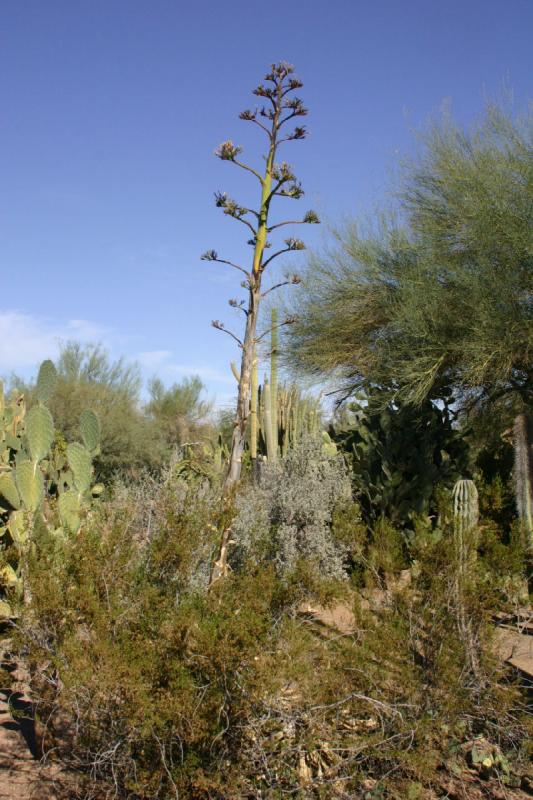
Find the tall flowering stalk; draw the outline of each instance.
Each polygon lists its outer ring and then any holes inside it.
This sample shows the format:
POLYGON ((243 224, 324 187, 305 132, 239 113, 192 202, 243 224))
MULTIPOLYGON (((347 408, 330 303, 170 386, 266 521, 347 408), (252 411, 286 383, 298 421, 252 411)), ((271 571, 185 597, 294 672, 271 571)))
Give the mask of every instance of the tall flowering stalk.
MULTIPOLYGON (((244 276, 241 285, 247 292, 246 298, 241 300, 233 299, 228 303, 245 315, 244 335, 240 336, 229 330, 218 320, 213 321, 213 326, 231 336, 242 350, 239 375, 237 404, 228 471, 224 486, 228 491, 239 479, 250 410, 252 371, 255 347, 271 332, 271 328, 258 334, 257 329, 261 301, 271 292, 283 286, 300 282, 299 275, 292 274, 264 289, 263 278, 265 272, 275 259, 285 253, 306 249, 301 239, 289 237, 270 256, 265 253, 271 247, 270 234, 286 225, 319 223, 315 211, 308 211, 302 218, 271 223, 270 214, 273 198, 280 197, 297 200, 303 196, 303 189, 288 163, 276 161, 278 149, 283 143, 304 139, 306 135, 306 127, 299 125, 287 130, 287 124, 308 114, 301 100, 293 93, 304 85, 293 75, 294 67, 284 62, 272 66, 263 83, 253 90, 254 95, 264 101, 264 105, 254 110, 245 110, 240 115, 240 119, 254 124, 266 135, 268 147, 265 157, 264 171, 259 171, 240 160, 242 148, 229 141, 222 143, 214 153, 222 160, 231 162, 249 173, 258 181, 260 188, 260 203, 257 210, 241 206, 226 194, 218 191, 215 195, 216 205, 228 216, 245 225, 252 237, 247 242, 254 248, 250 266, 246 267, 223 258, 213 249, 203 254, 202 259, 227 265, 237 270, 244 276)), ((294 319, 287 317, 276 323, 276 327, 290 324, 294 319)))

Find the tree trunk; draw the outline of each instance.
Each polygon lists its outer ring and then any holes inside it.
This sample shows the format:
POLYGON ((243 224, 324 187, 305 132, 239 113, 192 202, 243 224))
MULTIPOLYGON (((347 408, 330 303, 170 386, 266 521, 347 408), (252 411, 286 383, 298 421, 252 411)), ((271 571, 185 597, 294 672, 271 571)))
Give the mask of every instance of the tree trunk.
POLYGON ((516 417, 514 425, 514 450, 515 460, 514 471, 515 491, 518 514, 523 527, 525 538, 525 545, 531 555, 533 551, 533 457, 531 437, 531 430, 533 426, 526 413, 522 413, 516 417))
POLYGON ((516 417, 514 425, 514 453, 515 457, 514 472, 515 492, 518 516, 521 522, 525 548, 527 591, 529 595, 533 590, 533 429, 533 423, 528 414, 522 413, 516 417))

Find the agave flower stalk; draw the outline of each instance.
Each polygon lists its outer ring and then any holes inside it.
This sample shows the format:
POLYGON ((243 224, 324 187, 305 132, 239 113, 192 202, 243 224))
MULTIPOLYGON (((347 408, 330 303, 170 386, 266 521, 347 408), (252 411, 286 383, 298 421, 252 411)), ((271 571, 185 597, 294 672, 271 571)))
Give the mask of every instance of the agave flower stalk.
MULTIPOLYGON (((293 93, 304 85, 293 76, 294 68, 285 62, 273 65, 265 80, 252 93, 265 104, 260 107, 242 112, 239 118, 257 126, 267 138, 267 147, 264 168, 261 172, 240 159, 242 148, 229 141, 222 143, 215 152, 219 159, 230 162, 246 171, 260 184, 260 201, 258 209, 251 209, 241 205, 224 193, 215 193, 215 204, 228 216, 243 224, 251 237, 248 242, 254 250, 250 266, 246 267, 219 256, 215 250, 209 250, 202 256, 204 260, 221 263, 236 269, 243 277, 241 285, 247 293, 244 300, 230 299, 230 305, 243 313, 245 317, 244 334, 241 336, 227 329, 220 320, 213 321, 213 326, 231 336, 242 352, 239 374, 237 404, 228 471, 225 482, 227 492, 239 480, 250 410, 254 349, 261 340, 271 332, 272 327, 258 335, 257 328, 261 302, 271 292, 283 286, 300 282, 298 275, 289 275, 265 289, 262 284, 265 272, 277 258, 286 253, 306 249, 301 239, 289 237, 269 255, 265 255, 272 244, 269 237, 275 231, 286 225, 319 223, 315 211, 308 211, 301 219, 290 219, 272 223, 270 217, 273 198, 300 199, 304 191, 288 163, 276 161, 278 150, 283 143, 306 138, 306 128, 300 125, 288 130, 286 125, 308 113, 300 99, 293 93)), ((276 329, 295 320, 288 317, 275 323, 276 329)))

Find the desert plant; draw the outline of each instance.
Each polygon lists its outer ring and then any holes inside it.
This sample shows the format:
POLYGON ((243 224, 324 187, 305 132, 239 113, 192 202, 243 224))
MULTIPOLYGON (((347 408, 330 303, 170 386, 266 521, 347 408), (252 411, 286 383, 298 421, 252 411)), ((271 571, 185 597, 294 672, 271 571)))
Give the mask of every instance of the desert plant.
MULTIPOLYGON (((99 452, 100 428, 98 419, 93 411, 85 411, 79 419, 83 443, 71 443, 66 448, 66 456, 57 450, 53 417, 46 405, 55 388, 57 373, 52 361, 44 361, 40 368, 34 392, 36 403, 27 411, 24 396, 15 392, 7 403, 0 383, 0 516, 4 561, 2 568, 2 584, 15 596, 24 596, 26 604, 31 600, 30 587, 27 578, 27 562, 35 527, 44 529, 57 540, 66 534, 78 532, 82 517, 89 511, 93 497, 100 495, 103 485, 92 485, 92 458, 99 452), (57 497, 60 526, 56 526, 54 517, 46 514, 45 503, 52 496, 57 497)), ((3 614, 9 616, 13 609, 3 600, 3 614)))
MULTIPOLYGON (((156 470, 166 463, 168 448, 163 429, 141 408, 140 393, 141 381, 139 369, 135 364, 127 364, 123 358, 113 359, 105 349, 99 345, 70 341, 61 345, 59 355, 56 361, 57 379, 47 405, 54 419, 57 431, 68 443, 79 436, 79 419, 84 410, 90 408, 97 414, 101 425, 101 451, 94 460, 96 478, 108 484, 118 471, 132 474, 146 466, 156 470)), ((24 394, 28 409, 37 402, 34 381, 27 383, 15 376, 9 383, 24 394)))
POLYGON ((257 351, 254 345, 252 356, 251 388, 250 407, 250 452, 252 467, 252 473, 255 479, 257 474, 258 464, 257 458, 258 456, 258 437, 259 433, 258 412, 258 403, 259 399, 257 351))
POLYGON ((157 434, 162 438, 164 446, 169 456, 173 449, 207 438, 211 431, 208 418, 212 410, 212 403, 201 398, 205 391, 205 387, 198 375, 184 379, 166 388, 160 379, 154 378, 148 383, 149 400, 144 409, 149 418, 154 424, 157 434))
POLYGON ((271 396, 271 415, 272 437, 274 441, 273 456, 275 460, 278 456, 279 451, 278 434, 278 410, 279 406, 278 393, 278 313, 276 307, 273 306, 271 310, 271 332, 270 355, 270 374, 271 396))
MULTIPOLYGON (((206 592, 210 527, 234 516, 208 484, 186 484, 170 471, 161 486, 153 482, 126 488, 65 543, 61 560, 47 550, 31 561, 34 595, 33 610, 18 625, 18 643, 40 668, 33 676, 32 694, 46 724, 44 748, 62 756, 85 780, 83 796, 190 798, 218 800, 229 797, 331 797, 357 797, 369 794, 402 798, 436 794, 464 796, 463 787, 488 796, 518 785, 529 769, 527 701, 513 681, 500 685, 485 623, 493 611, 492 574, 475 573, 464 601, 479 645, 483 692, 475 691, 450 602, 455 571, 453 552, 445 538, 427 547, 411 586, 395 593, 390 602, 369 611, 353 599, 357 625, 351 636, 314 622, 297 610, 307 596, 294 582, 307 574, 301 563, 295 573, 276 576, 273 564, 252 562, 206 592), (491 757, 491 772, 478 777, 480 751, 491 757), (151 498, 155 502, 150 524, 144 512, 151 498)), ((302 456, 292 464, 293 492, 311 485, 311 471, 302 456)), ((334 473, 325 469, 312 479, 314 492, 325 475, 333 496, 334 473)), ((321 588, 325 598, 337 589, 332 581, 321 588)), ((303 499, 297 511, 301 519, 307 513, 303 499)), ((349 541, 349 513, 342 536, 349 541)), ((267 468, 280 471, 282 459, 267 468)), ((324 457, 318 442, 314 455, 324 457)))
POLYGON ((271 387, 266 376, 264 382, 258 389, 258 405, 259 415, 258 438, 259 442, 258 451, 263 457, 272 460, 271 453, 275 452, 285 456, 292 447, 304 436, 323 437, 325 446, 328 444, 326 432, 320 432, 320 425, 322 413, 319 399, 310 395, 305 395, 296 384, 278 384, 276 393, 277 401, 277 425, 274 426, 272 415, 272 396, 271 387))
POLYGON ((267 561, 274 563, 278 574, 285 575, 295 569, 300 559, 306 560, 317 573, 325 577, 345 578, 346 543, 334 538, 331 528, 333 514, 337 504, 345 503, 351 496, 350 483, 342 457, 338 455, 325 455, 321 439, 304 436, 291 448, 282 460, 265 462, 259 485, 247 486, 236 499, 236 517, 232 525, 233 544, 230 561, 237 569, 249 562, 267 561))
POLYGON ((290 329, 291 363, 320 378, 325 374, 339 375, 344 394, 376 384, 389 387, 391 396, 419 404, 428 397, 439 398, 442 386, 452 387, 464 410, 514 396, 529 406, 532 398, 533 376, 531 357, 533 342, 531 291, 532 170, 531 145, 533 118, 529 109, 523 118, 510 116, 491 106, 480 124, 467 132, 446 119, 428 131, 420 157, 406 170, 401 188, 397 220, 390 223, 390 216, 366 235, 355 222, 338 235, 336 250, 313 255, 296 300, 297 321, 290 329))
MULTIPOLYGON (((258 386, 257 375, 257 356, 254 350, 250 407, 250 451, 252 464, 257 464, 257 457, 274 461, 280 456, 285 456, 290 448, 303 436, 318 436, 322 414, 319 398, 304 395, 296 384, 280 385, 278 379, 278 359, 279 355, 277 311, 273 307, 271 313, 270 366, 270 380, 265 376, 263 384, 258 386)), ((324 448, 334 455, 336 451, 335 445, 329 438, 327 432, 323 431, 324 448)), ((259 468, 255 467, 252 473, 257 477, 259 468)))
POLYGON ((470 671, 478 682, 480 678, 479 653, 479 644, 473 622, 468 613, 467 596, 469 586, 472 582, 477 554, 479 506, 477 489, 473 481, 461 479, 455 484, 452 492, 453 512, 453 526, 455 569, 455 580, 453 604, 456 614, 456 622, 459 634, 464 647, 470 671))
POLYGON ((356 402, 350 404, 331 427, 331 435, 346 456, 352 468, 354 490, 366 520, 371 525, 383 516, 387 517, 395 526, 412 529, 414 517, 433 515, 436 510, 436 491, 439 485, 451 489, 468 463, 468 446, 463 435, 455 426, 450 397, 440 404, 428 402, 417 408, 399 402, 383 405, 383 393, 377 387, 356 402))
MULTIPOLYGON (((290 220, 271 224, 269 218, 272 201, 275 197, 299 199, 304 192, 287 162, 276 163, 279 148, 284 142, 305 139, 306 127, 297 126, 283 137, 282 129, 289 121, 307 114, 307 110, 300 99, 291 94, 303 84, 293 76, 293 67, 285 62, 274 64, 265 78, 267 85, 261 84, 254 90, 254 95, 265 100, 267 105, 255 110, 246 110, 239 115, 241 119, 255 124, 266 134, 268 145, 263 174, 238 159, 242 149, 229 141, 222 143, 215 153, 222 160, 235 164, 254 176, 260 184, 261 194, 259 209, 255 210, 240 205, 224 193, 215 193, 216 205, 228 216, 244 224, 251 233, 250 244, 253 248, 252 266, 249 270, 226 259, 220 258, 215 250, 209 250, 201 257, 205 260, 225 264, 237 269, 245 277, 242 285, 248 292, 248 300, 230 300, 230 305, 242 311, 246 319, 244 335, 242 339, 224 327, 220 321, 213 321, 214 327, 227 333, 237 342, 242 351, 236 416, 226 485, 227 489, 239 479, 250 410, 251 378, 254 348, 267 332, 257 335, 258 316, 262 299, 273 290, 287 284, 300 282, 298 276, 294 275, 274 284, 265 291, 262 286, 264 272, 276 258, 287 252, 304 250, 305 244, 294 237, 287 238, 281 248, 264 259, 265 249, 272 245, 267 236, 284 225, 318 223, 316 212, 308 211, 301 220, 290 220)), ((278 326, 293 322, 288 316, 278 326)))
POLYGON ((478 529, 479 509, 478 492, 474 481, 461 479, 454 485, 452 493, 453 511, 453 533, 459 572, 463 573, 468 569, 468 565, 475 559, 478 540, 478 529))

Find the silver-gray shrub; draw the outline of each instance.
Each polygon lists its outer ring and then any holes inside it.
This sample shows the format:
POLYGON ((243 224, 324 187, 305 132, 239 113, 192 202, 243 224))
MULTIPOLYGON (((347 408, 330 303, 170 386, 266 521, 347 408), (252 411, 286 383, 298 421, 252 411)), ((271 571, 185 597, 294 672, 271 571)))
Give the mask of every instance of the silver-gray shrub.
POLYGON ((242 568, 247 564, 271 560, 280 575, 290 572, 301 558, 312 563, 322 577, 345 578, 346 548, 334 539, 331 528, 333 511, 338 504, 349 500, 351 496, 350 482, 342 456, 325 454, 322 441, 305 437, 281 460, 264 463, 259 485, 251 485, 245 488, 237 498, 237 512, 232 529, 234 543, 230 552, 230 560, 234 569, 242 568))
POLYGON ((221 503, 220 486, 212 485, 207 479, 185 480, 172 462, 161 475, 155 478, 147 472, 128 483, 117 481, 113 488, 113 500, 108 505, 109 513, 125 520, 130 537, 136 543, 140 556, 150 565, 152 547, 161 537, 170 540, 174 537, 183 537, 183 531, 188 531, 188 538, 178 565, 170 562, 161 579, 175 587, 177 597, 185 593, 203 593, 207 591, 214 552, 213 547, 213 533, 205 523, 211 509, 216 508, 221 503))

